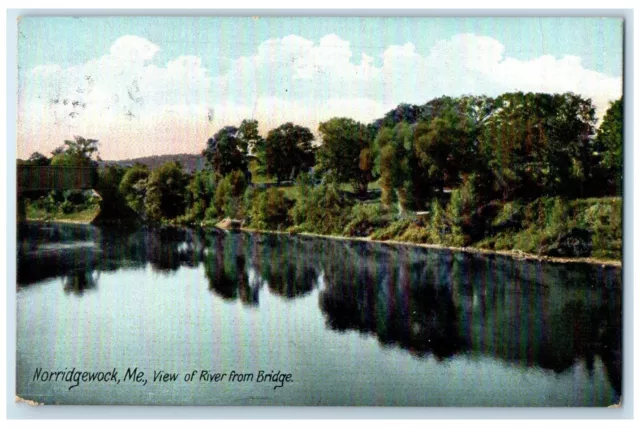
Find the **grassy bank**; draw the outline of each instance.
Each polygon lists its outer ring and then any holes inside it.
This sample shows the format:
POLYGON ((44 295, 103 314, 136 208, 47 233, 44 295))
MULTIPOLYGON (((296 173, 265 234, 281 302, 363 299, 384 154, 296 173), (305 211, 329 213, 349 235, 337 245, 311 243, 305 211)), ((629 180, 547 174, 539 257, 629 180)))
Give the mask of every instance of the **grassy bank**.
POLYGON ((92 222, 99 213, 99 205, 94 205, 81 210, 67 213, 60 211, 52 213, 40 208, 33 204, 28 204, 26 214, 27 221, 52 221, 61 222, 84 223, 88 224, 92 222))
MULTIPOLYGON (((622 199, 617 197, 566 200, 562 198, 543 197, 527 203, 520 201, 493 201, 480 206, 458 203, 453 199, 440 203, 435 199, 428 210, 417 213, 409 210, 399 211, 398 203, 387 207, 381 202, 378 188, 371 189, 368 198, 356 198, 351 189, 329 185, 303 186, 281 188, 239 190, 237 195, 222 195, 209 206, 220 207, 215 211, 210 209, 201 217, 183 216, 170 220, 163 220, 161 224, 212 227, 225 218, 237 219, 244 225, 243 230, 370 241, 414 245, 430 248, 447 248, 452 250, 502 254, 520 258, 530 258, 560 262, 572 261, 621 265, 622 247, 622 199)), ((98 204, 80 206, 66 213, 61 209, 44 209, 42 203, 29 203, 27 207, 27 220, 91 223, 101 214, 98 204)))
POLYGON ((607 259, 620 260, 622 252, 622 198, 591 198, 551 204, 546 201, 539 201, 520 207, 509 207, 503 211, 512 211, 521 220, 505 230, 488 237, 475 244, 478 248, 501 250, 517 250, 529 253, 535 253, 557 240, 560 235, 566 234, 568 230, 577 228, 589 231, 592 235, 592 249, 591 256, 598 259, 607 259))
POLYGON ((419 213, 405 212, 400 214, 376 201, 355 204, 332 209, 322 204, 323 200, 313 201, 308 199, 302 202, 317 204, 306 208, 308 212, 298 213, 293 207, 288 223, 263 221, 266 216, 248 218, 246 230, 301 234, 305 235, 379 242, 410 244, 433 248, 448 248, 453 250, 494 253, 520 257, 562 262, 574 261, 621 265, 622 247, 622 198, 600 198, 580 199, 568 201, 560 198, 541 198, 526 204, 518 202, 493 202, 476 210, 472 215, 458 216, 449 207, 442 209, 436 204, 430 211, 419 213))

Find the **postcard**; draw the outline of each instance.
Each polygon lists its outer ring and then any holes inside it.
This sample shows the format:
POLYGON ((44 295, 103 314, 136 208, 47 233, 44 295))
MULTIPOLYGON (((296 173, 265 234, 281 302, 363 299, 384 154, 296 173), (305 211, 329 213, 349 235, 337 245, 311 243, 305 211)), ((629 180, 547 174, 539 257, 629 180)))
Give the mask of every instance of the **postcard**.
POLYGON ((590 17, 142 17, 24 17, 18 23, 16 369, 16 400, 47 405, 548 407, 610 407, 622 401, 623 19, 590 17))

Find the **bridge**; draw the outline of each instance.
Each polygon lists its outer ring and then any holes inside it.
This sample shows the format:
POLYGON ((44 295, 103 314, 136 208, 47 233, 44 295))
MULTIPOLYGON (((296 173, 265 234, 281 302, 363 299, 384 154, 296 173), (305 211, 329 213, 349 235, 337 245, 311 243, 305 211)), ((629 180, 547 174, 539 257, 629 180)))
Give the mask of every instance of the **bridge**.
POLYGON ((85 190, 94 188, 97 181, 97 172, 95 168, 87 167, 49 166, 25 165, 17 165, 17 196, 18 200, 17 213, 17 221, 24 221, 26 218, 26 209, 24 199, 24 194, 29 193, 56 190, 85 190))
POLYGON ((73 189, 84 190, 93 188, 96 181, 96 169, 91 167, 44 166, 26 165, 18 165, 17 170, 17 190, 19 195, 25 192, 53 190, 71 190, 73 189))

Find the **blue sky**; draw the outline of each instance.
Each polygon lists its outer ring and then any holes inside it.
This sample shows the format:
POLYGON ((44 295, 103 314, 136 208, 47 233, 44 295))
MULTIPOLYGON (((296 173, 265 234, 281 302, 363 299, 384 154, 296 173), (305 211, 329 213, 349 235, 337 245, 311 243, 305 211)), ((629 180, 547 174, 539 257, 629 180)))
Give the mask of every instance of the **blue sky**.
POLYGON ((118 37, 127 34, 136 35, 164 47, 154 60, 158 65, 180 55, 202 55, 204 63, 211 70, 223 70, 225 65, 216 55, 235 57, 251 54, 259 42, 271 38, 280 38, 292 33, 316 41, 326 34, 335 34, 350 42, 356 57, 363 51, 378 59, 387 46, 413 42, 419 50, 426 50, 436 42, 460 33, 473 33, 492 37, 505 43, 505 55, 519 59, 530 59, 545 55, 555 56, 574 55, 582 57, 585 67, 600 72, 617 76, 622 75, 622 20, 609 18, 400 18, 326 18, 310 17, 281 18, 271 17, 256 19, 245 17, 238 18, 182 17, 131 17, 89 18, 69 18, 23 19, 20 25, 20 46, 28 42, 29 48, 19 50, 19 62, 22 67, 29 68, 46 63, 56 63, 64 66, 86 61, 95 56, 107 54, 111 45, 118 37))
POLYGON ((512 90, 556 92, 573 91, 593 99, 601 116, 609 101, 622 95, 622 20, 604 18, 300 18, 117 17, 111 18, 25 18, 20 21, 18 38, 19 98, 18 156, 37 150, 48 152, 72 134, 101 139, 103 158, 118 158, 163 153, 200 151, 206 137, 225 124, 236 124, 246 116, 260 120, 263 133, 283 122, 293 121, 310 127, 314 132, 318 122, 339 114, 368 122, 401 102, 423 103, 436 96, 468 93, 493 95, 512 90), (132 145, 122 145, 123 140, 140 141, 132 145))

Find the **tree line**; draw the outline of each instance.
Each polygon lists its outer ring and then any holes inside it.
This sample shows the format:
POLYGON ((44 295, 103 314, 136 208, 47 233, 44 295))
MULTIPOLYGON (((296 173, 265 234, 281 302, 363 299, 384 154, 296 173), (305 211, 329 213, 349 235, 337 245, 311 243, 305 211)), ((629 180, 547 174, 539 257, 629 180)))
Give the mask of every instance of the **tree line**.
MULTIPOLYGON (((364 217, 376 224, 374 217, 401 216, 426 211, 432 221, 440 216, 447 219, 445 232, 466 236, 462 243, 481 238, 487 227, 479 227, 478 216, 482 217, 482 209, 493 204, 502 207, 513 202, 528 204, 541 198, 559 198, 563 200, 622 195, 623 99, 611 103, 598 129, 596 125, 596 112, 591 100, 572 93, 557 94, 512 92, 494 98, 485 96, 439 97, 421 105, 401 104, 381 118, 367 124, 346 117, 334 117, 319 124, 316 138, 310 129, 288 122, 261 136, 258 121, 246 119, 238 126, 224 126, 206 141, 202 154, 206 161, 206 168, 193 174, 184 173, 179 163, 169 162, 153 170, 139 164, 129 168, 110 167, 100 171, 103 188, 109 187, 132 209, 147 221, 189 223, 213 222, 224 217, 244 218, 249 224, 266 229, 309 230, 324 233, 342 233, 355 218, 364 217), (295 183, 294 191, 285 192, 280 187, 263 189, 252 185, 260 176, 278 184, 295 183), (380 188, 380 203, 375 203, 375 193, 367 191, 373 182, 380 188)), ((25 162, 36 164, 67 165, 90 164, 97 151, 97 141, 78 137, 54 151, 50 159, 36 152, 25 162)), ((371 232, 377 225, 370 224, 362 229, 359 233, 371 232)))

